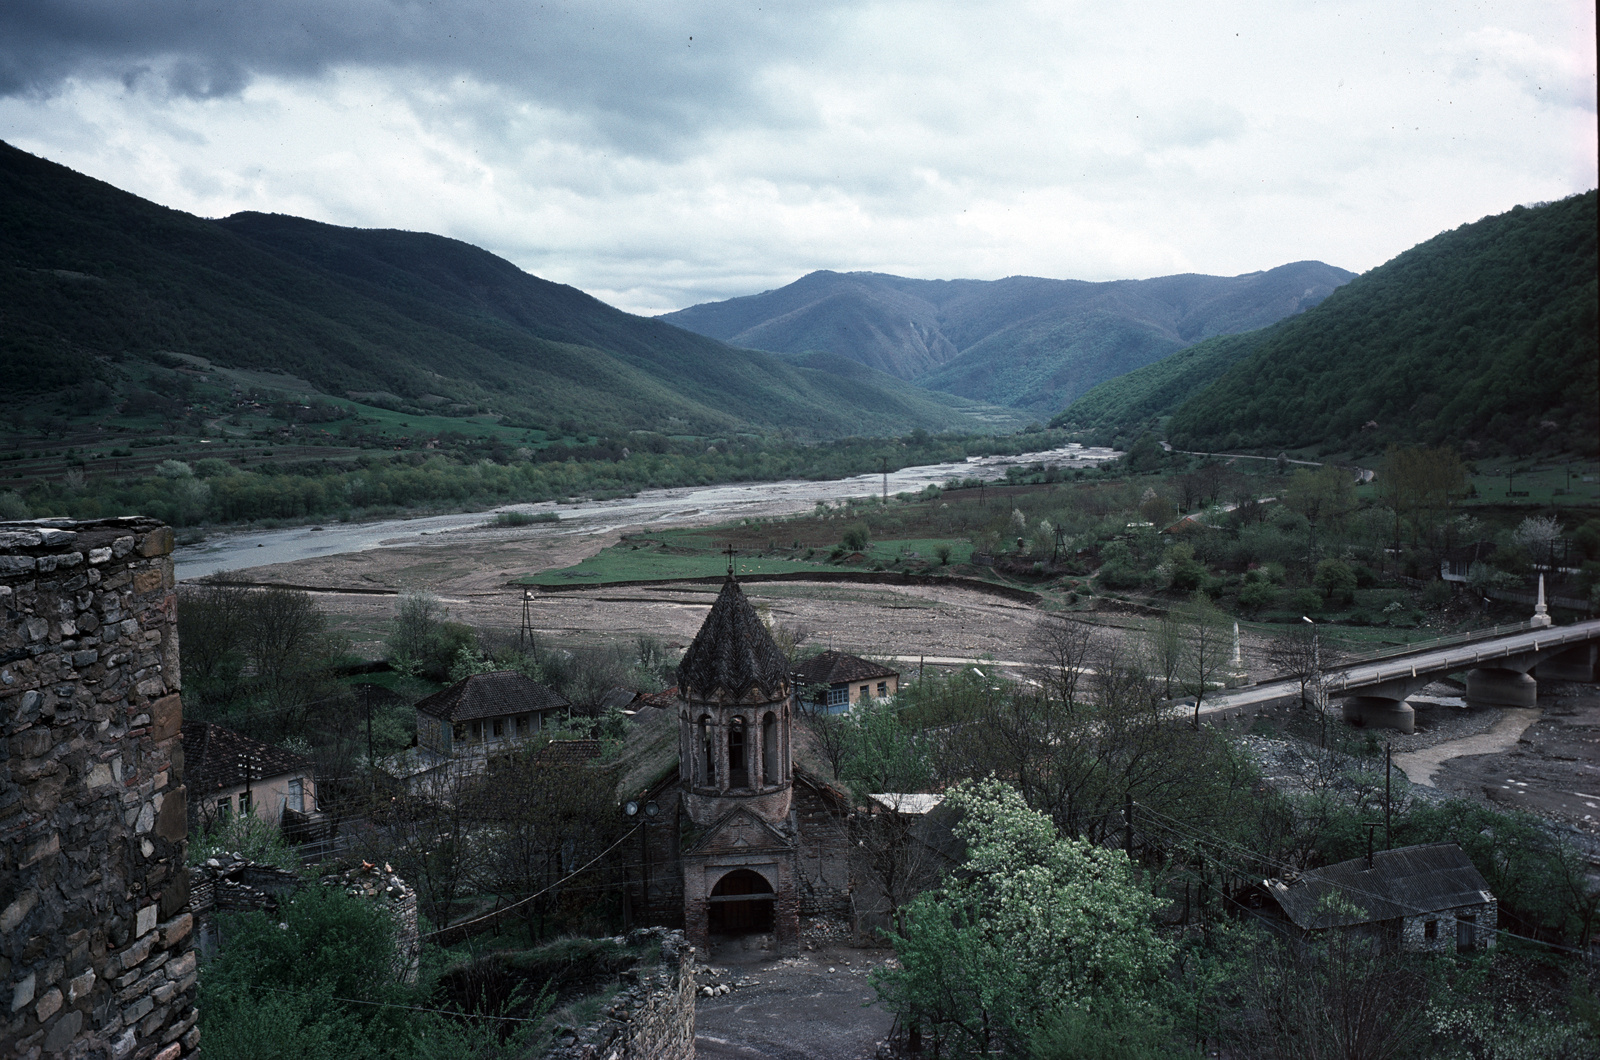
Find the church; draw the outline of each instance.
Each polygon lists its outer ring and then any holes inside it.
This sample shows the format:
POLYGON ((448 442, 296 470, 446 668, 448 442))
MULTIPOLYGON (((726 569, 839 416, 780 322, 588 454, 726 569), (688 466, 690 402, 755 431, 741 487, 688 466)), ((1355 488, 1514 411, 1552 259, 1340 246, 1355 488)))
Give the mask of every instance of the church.
POLYGON ((770 935, 779 954, 797 953, 804 938, 847 939, 855 919, 846 794, 798 764, 795 702, 789 665, 731 572, 678 669, 676 694, 650 697, 654 705, 639 712, 629 743, 635 748, 622 782, 629 810, 641 820, 641 879, 629 883, 633 917, 657 924, 682 924, 690 942, 705 951, 714 937, 747 934, 770 935))

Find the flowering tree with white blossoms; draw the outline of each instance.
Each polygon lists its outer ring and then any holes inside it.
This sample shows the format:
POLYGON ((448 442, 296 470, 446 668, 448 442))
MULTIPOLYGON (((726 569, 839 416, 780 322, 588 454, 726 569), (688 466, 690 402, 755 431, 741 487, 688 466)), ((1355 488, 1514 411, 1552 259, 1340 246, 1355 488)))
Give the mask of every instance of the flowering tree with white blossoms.
POLYGON ((1059 836, 1050 819, 1030 809, 1015 790, 998 780, 966 781, 947 792, 944 805, 961 814, 954 831, 967 845, 964 863, 938 888, 920 895, 905 911, 905 934, 892 936, 899 962, 874 974, 875 988, 904 1024, 934 1036, 950 1056, 1022 1051, 1036 1029, 1065 1008, 1129 1003, 1147 995, 1169 966, 1173 948, 1153 930, 1155 899, 1135 882, 1130 861, 1122 852, 1059 836))

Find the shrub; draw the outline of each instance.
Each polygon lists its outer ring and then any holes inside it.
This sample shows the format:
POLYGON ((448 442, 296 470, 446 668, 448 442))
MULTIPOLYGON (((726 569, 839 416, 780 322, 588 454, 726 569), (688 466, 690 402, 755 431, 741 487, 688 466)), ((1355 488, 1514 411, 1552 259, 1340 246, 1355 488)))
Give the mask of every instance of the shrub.
POLYGON ((1343 602, 1351 601, 1358 584, 1356 575, 1349 565, 1340 560, 1331 558, 1320 561, 1317 565, 1314 577, 1314 584, 1328 600, 1343 602))
POLYGON ((1238 596, 1239 607, 1252 612, 1258 611, 1273 604, 1279 598, 1280 590, 1266 580, 1247 580, 1240 590, 1238 596))
POLYGON ((1311 588, 1303 588, 1293 592, 1289 599, 1292 609, 1307 614, 1318 612, 1322 610, 1324 599, 1321 593, 1311 588))

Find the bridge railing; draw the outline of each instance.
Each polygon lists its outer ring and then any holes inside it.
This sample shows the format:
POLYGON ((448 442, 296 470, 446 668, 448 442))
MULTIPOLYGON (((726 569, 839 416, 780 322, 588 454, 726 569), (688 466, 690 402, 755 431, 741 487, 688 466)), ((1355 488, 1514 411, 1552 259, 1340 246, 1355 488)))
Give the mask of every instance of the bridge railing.
POLYGON ((1339 662, 1341 666, 1375 661, 1387 658, 1417 653, 1455 645, 1468 643, 1519 632, 1526 632, 1530 628, 1525 621, 1457 634, 1443 636, 1363 653, 1344 655, 1339 662))

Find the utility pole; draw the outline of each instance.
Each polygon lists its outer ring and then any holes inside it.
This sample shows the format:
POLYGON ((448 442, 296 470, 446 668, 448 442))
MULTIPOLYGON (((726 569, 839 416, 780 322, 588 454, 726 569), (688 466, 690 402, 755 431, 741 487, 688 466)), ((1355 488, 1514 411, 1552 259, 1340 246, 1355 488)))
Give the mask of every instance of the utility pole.
POLYGON ((373 735, 373 713, 370 694, 371 686, 368 682, 362 686, 362 696, 365 709, 367 734, 369 779, 373 778, 373 771, 375 767, 375 757, 373 735))
POLYGON ((1386 770, 1385 787, 1385 820, 1384 824, 1386 838, 1385 847, 1386 851, 1392 849, 1391 813, 1392 801, 1392 742, 1386 742, 1385 747, 1386 770))
POLYGON ((1124 837, 1124 850, 1131 862, 1133 855, 1133 819, 1134 801, 1131 792, 1125 794, 1124 817, 1125 822, 1124 837))
POLYGON ((1319 714, 1321 723, 1321 748, 1327 750, 1327 736, 1326 699, 1320 655, 1319 633, 1317 623, 1307 616, 1302 616, 1302 620, 1312 626, 1312 650, 1311 654, 1312 680, 1312 693, 1313 703, 1319 714))
POLYGON ((521 625, 519 632, 518 648, 519 654, 524 654, 533 648, 533 636, 531 624, 531 607, 532 591, 525 588, 522 602, 521 625))

